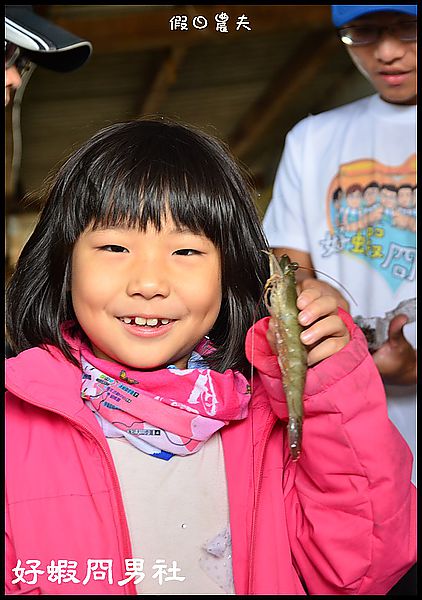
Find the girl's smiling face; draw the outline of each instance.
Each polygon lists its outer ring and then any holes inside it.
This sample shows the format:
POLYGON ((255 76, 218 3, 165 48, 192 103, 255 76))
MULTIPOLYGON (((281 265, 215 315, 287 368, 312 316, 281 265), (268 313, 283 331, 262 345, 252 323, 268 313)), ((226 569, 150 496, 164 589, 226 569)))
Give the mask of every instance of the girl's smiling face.
POLYGON ((96 356, 138 369, 152 369, 174 364, 180 368, 185 368, 193 348, 212 329, 220 310, 222 296, 220 251, 208 238, 177 227, 171 218, 166 218, 159 232, 153 225, 148 225, 145 232, 134 228, 86 229, 76 242, 72 256, 71 290, 73 306, 78 322, 90 341, 96 356))

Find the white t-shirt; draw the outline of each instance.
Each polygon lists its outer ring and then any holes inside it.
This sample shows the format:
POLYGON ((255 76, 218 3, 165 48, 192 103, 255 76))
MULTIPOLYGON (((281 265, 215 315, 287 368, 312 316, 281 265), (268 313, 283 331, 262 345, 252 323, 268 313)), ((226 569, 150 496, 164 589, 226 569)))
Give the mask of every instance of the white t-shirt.
POLYGON ((157 595, 227 595, 234 594, 227 488, 221 436, 217 431, 198 452, 185 456, 174 456, 168 461, 155 458, 138 449, 123 438, 107 438, 119 479, 129 530, 133 554, 132 559, 142 560, 142 579, 136 586, 138 594, 157 595))
MULTIPOLYGON (((271 247, 290 247, 310 254, 315 268, 338 280, 357 302, 357 307, 338 285, 338 289, 348 298, 352 314, 368 317, 381 316, 395 308, 400 301, 416 297, 416 106, 393 105, 374 95, 326 112, 303 119, 289 132, 274 184, 273 195, 262 223, 271 247)), ((386 386, 390 417, 406 439, 416 459, 416 386, 386 386)), ((406 324, 403 332, 411 344, 416 348, 416 324, 406 324)), ((334 282, 318 274, 319 278, 335 286, 334 282)), ((414 464, 413 481, 416 472, 414 464)))

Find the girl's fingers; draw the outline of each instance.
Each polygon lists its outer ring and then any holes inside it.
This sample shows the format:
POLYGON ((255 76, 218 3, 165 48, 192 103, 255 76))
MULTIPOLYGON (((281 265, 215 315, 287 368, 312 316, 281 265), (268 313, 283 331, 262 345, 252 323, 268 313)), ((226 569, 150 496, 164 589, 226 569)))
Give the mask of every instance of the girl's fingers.
POLYGON ((349 340, 344 337, 331 337, 318 344, 308 352, 307 359, 308 366, 310 367, 331 356, 342 349, 348 342, 349 340))
MULTIPOLYGON (((301 291, 298 291, 297 303, 297 307, 301 310, 305 308, 309 304, 323 295, 319 287, 314 287, 306 289, 301 289, 301 291)), ((303 284, 298 284, 299 287, 303 284)))
POLYGON ((297 291, 298 295, 305 291, 314 290, 318 290, 320 293, 320 295, 326 295, 334 297, 337 301, 337 305, 340 306, 348 312, 350 311, 349 303, 338 289, 331 285, 326 282, 313 278, 308 278, 300 282, 297 286, 297 291))
MULTIPOLYGON (((337 299, 331 295, 321 295, 321 291, 318 287, 305 290, 301 293, 301 298, 298 298, 298 304, 306 307, 301 310, 298 317, 299 321, 305 328, 301 334, 301 340, 306 349, 308 366, 313 365, 341 350, 350 340, 350 336, 347 327, 337 312, 337 299)), ((275 333, 275 323, 271 317, 267 333, 267 339, 273 352, 277 354, 277 345, 275 333)))
MULTIPOLYGON (((298 319, 301 325, 307 326, 319 319, 326 317, 329 315, 336 315, 338 304, 336 298, 332 296, 324 295, 315 298, 308 302, 302 309, 298 316, 298 319)), ((308 299, 306 298, 301 304, 303 304, 308 299)), ((304 291, 301 296, 305 294, 304 291)))
POLYGON ((301 340, 306 346, 315 344, 321 340, 328 338, 343 338, 347 340, 346 344, 349 340, 349 335, 347 327, 338 315, 331 315, 318 321, 311 326, 305 329, 301 334, 301 340))

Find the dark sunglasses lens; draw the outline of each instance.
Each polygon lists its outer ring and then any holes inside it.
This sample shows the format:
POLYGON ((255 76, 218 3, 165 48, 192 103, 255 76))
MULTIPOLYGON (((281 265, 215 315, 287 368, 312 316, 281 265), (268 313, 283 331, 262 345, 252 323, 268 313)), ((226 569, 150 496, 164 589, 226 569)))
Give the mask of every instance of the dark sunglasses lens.
POLYGON ((6 67, 8 68, 14 65, 18 58, 20 54, 20 48, 14 44, 8 42, 5 47, 5 59, 6 67))
POLYGON ((9 42, 6 42, 5 47, 5 56, 6 60, 10 59, 14 52, 16 47, 15 45, 9 42))
POLYGON ((15 65, 19 73, 22 75, 24 71, 28 68, 30 62, 28 58, 23 55, 24 56, 21 55, 16 62, 15 65))

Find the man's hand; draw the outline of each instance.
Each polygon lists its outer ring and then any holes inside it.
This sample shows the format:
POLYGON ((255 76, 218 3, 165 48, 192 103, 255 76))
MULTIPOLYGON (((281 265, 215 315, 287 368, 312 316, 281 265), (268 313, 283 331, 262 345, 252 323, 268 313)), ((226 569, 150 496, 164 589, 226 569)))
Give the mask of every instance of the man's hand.
POLYGON ((409 385, 417 382, 416 351, 403 335, 403 328, 407 321, 406 315, 396 315, 391 321, 389 327, 389 338, 372 356, 385 383, 400 385, 409 385))

